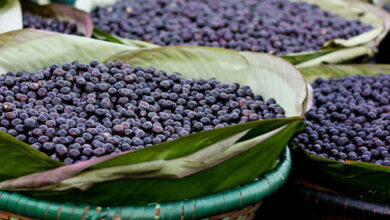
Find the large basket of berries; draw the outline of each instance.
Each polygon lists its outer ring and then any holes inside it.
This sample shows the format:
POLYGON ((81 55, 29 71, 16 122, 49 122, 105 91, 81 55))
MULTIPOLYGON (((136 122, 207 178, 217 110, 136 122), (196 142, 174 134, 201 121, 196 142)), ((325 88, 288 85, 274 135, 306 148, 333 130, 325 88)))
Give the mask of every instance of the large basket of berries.
MULTIPOLYGON (((152 48, 162 46, 191 45, 232 49, 240 51, 262 52, 280 56, 292 63, 301 67, 326 63, 341 63, 368 56, 372 56, 390 28, 390 15, 378 7, 356 0, 265 0, 246 1, 236 0, 223 1, 211 0, 184 1, 174 0, 155 1, 131 0, 127 1, 108 0, 64 1, 90 12, 89 14, 67 5, 55 3, 39 6, 29 1, 8 1, 0 7, 4 16, 0 20, 4 27, 1 32, 23 28, 34 28, 90 37, 93 29, 93 37, 141 48, 152 48)), ((52 2, 65 2, 57 0, 52 2)))
MULTIPOLYGON (((55 204, 70 202, 101 206, 143 205, 179 201, 222 192, 250 182, 276 167, 283 149, 293 135, 303 128, 303 118, 309 93, 306 82, 294 66, 279 58, 264 54, 203 47, 180 46, 138 50, 130 46, 76 36, 29 29, 0 34, 0 67, 1 101, 0 131, 0 190, 18 193, 55 204)), ((202 203, 192 207, 211 206, 215 203, 202 203)), ((285 178, 287 173, 276 171, 281 178, 285 178)), ((270 188, 281 186, 273 183, 270 188)), ((179 213, 183 210, 171 209, 179 213)))
POLYGON ((110 0, 108 5, 99 2, 100 5, 91 11, 91 15, 95 28, 94 35, 98 37, 139 47, 150 47, 174 45, 197 45, 226 48, 241 51, 263 52, 278 55, 296 65, 303 66, 317 65, 323 63, 342 63, 362 56, 375 54, 375 50, 390 28, 389 15, 382 9, 360 1, 346 0, 330 0, 326 1, 316 0, 282 0, 242 1, 238 0, 222 1, 213 0, 207 1, 136 1, 118 1, 114 4, 110 0))
POLYGON ((334 211, 341 211, 340 204, 343 200, 344 211, 340 214, 353 215, 365 213, 371 216, 389 215, 385 206, 390 202, 390 189, 389 118, 389 102, 388 97, 389 79, 390 65, 323 65, 304 68, 300 69, 307 81, 312 83, 314 93, 313 106, 305 117, 306 127, 304 132, 299 133, 292 141, 295 147, 294 156, 297 162, 294 170, 295 182, 300 187, 295 187, 295 191, 299 192, 306 191, 307 198, 301 192, 301 197, 313 202, 312 193, 316 192, 315 204, 329 203, 327 208, 334 211))

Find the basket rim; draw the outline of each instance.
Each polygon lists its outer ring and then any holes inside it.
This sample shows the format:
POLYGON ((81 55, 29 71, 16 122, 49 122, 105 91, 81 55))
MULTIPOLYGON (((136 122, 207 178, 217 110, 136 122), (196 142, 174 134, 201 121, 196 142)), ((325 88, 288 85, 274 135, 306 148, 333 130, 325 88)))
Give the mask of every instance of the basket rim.
POLYGON ((159 219, 160 217, 170 219, 198 219, 232 211, 238 209, 252 205, 259 202, 279 189, 286 181, 291 169, 291 153, 287 145, 285 146, 278 163, 274 169, 264 174, 260 177, 249 183, 236 187, 232 189, 209 195, 178 201, 162 203, 156 203, 140 206, 129 206, 107 207, 92 206, 83 204, 63 203, 50 202, 37 199, 13 192, 0 191, 0 209, 9 212, 19 215, 33 218, 54 219, 90 219, 92 220, 105 218, 110 219, 117 217, 136 220, 139 219, 159 219))

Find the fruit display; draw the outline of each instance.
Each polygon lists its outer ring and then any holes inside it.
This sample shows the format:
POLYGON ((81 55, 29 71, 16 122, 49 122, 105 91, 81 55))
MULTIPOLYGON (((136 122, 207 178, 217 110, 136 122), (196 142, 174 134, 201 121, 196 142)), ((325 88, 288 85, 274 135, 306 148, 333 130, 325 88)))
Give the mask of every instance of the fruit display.
POLYGON ((68 34, 79 35, 83 35, 77 31, 77 26, 75 23, 71 23, 67 21, 60 20, 56 20, 51 18, 40 17, 40 16, 39 16, 27 12, 23 13, 23 28, 31 28, 44 30, 51 31, 68 34))
POLYGON ((277 162, 291 137, 299 130, 303 130, 303 119, 308 91, 306 82, 295 67, 282 59, 270 55, 206 47, 178 46, 138 50, 133 47, 84 37, 30 29, 24 29, 0 35, 0 57, 8 57, 0 60, 0 70, 4 73, 0 78, 1 91, 0 150, 0 163, 8 163, 0 168, 0 190, 19 191, 34 198, 56 202, 74 202, 104 206, 143 205, 153 202, 175 201, 220 192, 252 181, 261 175, 274 169, 277 162), (34 57, 38 46, 42 56, 34 57), (117 197, 106 197, 111 194, 122 195, 117 197), (9 161, 9 156, 17 159, 9 161), (151 188, 158 183, 158 188, 151 188))
MULTIPOLYGON (((87 37, 128 45, 140 49, 179 45, 202 46, 231 49, 241 51, 263 52, 279 56, 291 63, 300 67, 316 65, 323 63, 335 64, 358 59, 366 59, 371 57, 376 53, 376 49, 390 29, 390 15, 383 10, 357 0, 330 0, 326 1, 316 0, 252 0, 248 1, 232 0, 227 1, 205 0, 188 1, 176 0, 146 1, 132 0, 64 1, 72 5, 58 4, 65 2, 60 0, 44 5, 38 5, 27 0, 20 2, 22 11, 37 16, 77 25, 77 32, 87 37)), ((9 0, 8 7, 0 6, 0 10, 4 10, 10 14, 5 16, 15 18, 6 22, 7 29, 12 30, 23 28, 22 21, 22 14, 14 13, 20 10, 18 4, 11 5, 9 0)), ((31 24, 35 27, 39 26, 46 27, 49 25, 31 24)), ((54 27, 50 30, 58 31, 54 27)))
POLYGON ((382 74, 375 76, 363 75, 347 76, 336 79, 326 80, 319 77, 312 85, 314 92, 314 104, 310 111, 306 114, 305 121, 307 126, 304 132, 299 134, 293 141, 296 145, 303 148, 309 153, 341 162, 347 160, 368 162, 380 165, 390 166, 390 135, 389 131, 390 119, 389 93, 388 85, 390 85, 390 75, 386 74, 382 74))
POLYGON ((277 218, 311 219, 310 207, 319 207, 318 216, 343 213, 347 219, 350 213, 388 217, 390 213, 385 210, 390 201, 390 65, 380 63, 388 63, 387 48, 390 26, 390 1, 338 0, 58 0, 49 1, 8 0, 0 4, 0 219, 143 219, 234 219, 277 218), (283 217, 276 215, 282 207, 287 211, 280 213, 283 217))
POLYGON ((10 134, 52 157, 70 164, 109 154, 132 151, 157 144, 196 132, 257 120, 284 117, 284 110, 271 98, 265 101, 261 95, 255 95, 249 86, 241 86, 237 83, 228 84, 220 82, 214 78, 208 79, 185 79, 178 73, 168 74, 163 70, 159 70, 152 67, 143 68, 139 66, 133 67, 120 61, 104 63, 93 61, 87 64, 77 62, 60 65, 55 64, 33 73, 21 72, 15 73, 9 72, 0 77, 0 105, 1 109, 0 122, 0 130, 10 134))
POLYGON ((324 44, 333 39, 348 39, 366 32, 372 30, 372 26, 363 24, 358 20, 351 20, 342 18, 330 12, 321 10, 318 6, 302 2, 293 2, 286 0, 256 0, 248 1, 232 0, 226 1, 210 0, 206 1, 202 0, 190 1, 171 0, 147 1, 137 0, 133 1, 119 1, 113 5, 98 7, 90 13, 95 26, 114 35, 126 38, 145 41, 164 46, 173 45, 195 45, 219 47, 243 51, 265 52, 280 55, 308 51, 320 50, 324 44))

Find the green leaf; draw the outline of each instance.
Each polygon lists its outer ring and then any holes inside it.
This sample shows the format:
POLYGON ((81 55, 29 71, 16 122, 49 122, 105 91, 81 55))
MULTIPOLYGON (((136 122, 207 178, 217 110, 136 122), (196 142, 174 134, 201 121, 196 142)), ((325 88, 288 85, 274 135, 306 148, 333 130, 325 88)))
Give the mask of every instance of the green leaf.
POLYGON ((143 41, 128 39, 117 37, 110 34, 96 27, 94 27, 93 33, 94 37, 98 38, 99 39, 104 40, 115 43, 123 44, 139 48, 139 49, 148 48, 155 48, 160 46, 143 41))
POLYGON ((66 4, 62 4, 52 3, 45 5, 39 5, 31 1, 22 1, 22 12, 26 12, 43 17, 50 18, 57 20, 61 20, 76 24, 79 32, 84 34, 87 38, 92 36, 93 28, 93 23, 91 18, 89 14, 83 11, 77 9, 70 5, 66 4))
POLYGON ((330 53, 319 56, 316 58, 300 63, 296 65, 298 68, 323 64, 331 64, 344 63, 352 60, 356 58, 367 56, 374 56, 374 49, 366 46, 356 46, 358 47, 345 48, 336 50, 330 53))
MULTIPOLYGON (((318 156, 310 155, 302 149, 294 145, 293 156, 295 162, 294 175, 300 178, 323 187, 336 191, 345 195, 377 202, 390 202, 390 167, 378 165, 370 163, 351 161, 347 161, 343 163, 323 158, 318 156)), ((338 78, 348 75, 365 74, 373 76, 382 73, 390 73, 390 65, 324 65, 308 67, 299 69, 308 82, 312 82, 319 77, 327 79, 338 78)))
POLYGON ((64 164, 49 157, 25 143, 15 138, 10 135, 0 131, 0 156, 0 162, 1 166, 0 173, 0 181, 26 175, 32 173, 43 171, 59 167, 64 164))
POLYGON ((40 198, 49 197, 53 200, 87 202, 93 204, 109 205, 118 204, 145 204, 158 201, 169 201, 217 192, 248 182, 265 172, 273 168, 281 151, 294 133, 303 127, 302 116, 306 110, 308 88, 300 73, 294 66, 279 58, 264 54, 203 47, 164 47, 140 50, 134 50, 129 46, 74 36, 29 30, 25 30, 0 36, 0 69, 16 71, 22 69, 33 71, 53 63, 53 59, 59 63, 77 60, 83 62, 88 62, 93 59, 104 60, 121 60, 134 66, 151 66, 171 72, 179 72, 185 77, 197 78, 201 77, 206 78, 214 77, 223 82, 238 82, 242 85, 249 84, 255 93, 261 94, 265 98, 275 98, 291 118, 262 120, 201 132, 134 152, 129 152, 96 160, 91 160, 72 165, 41 172, 6 180, 0 183, 0 189, 25 191, 40 198), (152 188, 157 185, 163 186, 164 190, 158 187, 152 188), (3 55, 9 59, 2 60, 3 55), (61 45, 66 45, 65 51, 61 45), (34 54, 34 59, 28 59, 34 54), (119 198, 112 195, 121 195, 119 198), (37 51, 41 54, 38 58, 37 51))
POLYGON ((223 191, 237 185, 244 184, 249 181, 242 181, 245 179, 254 179, 259 175, 274 167, 277 158, 283 148, 282 145, 289 140, 285 137, 290 137, 298 130, 302 129, 303 124, 300 120, 290 124, 282 130, 250 150, 243 153, 205 171, 194 174, 183 178, 177 179, 159 178, 113 181, 97 185, 86 191, 75 190, 50 192, 46 191, 29 191, 24 193, 37 198, 52 201, 76 201, 89 204, 94 204, 114 206, 126 204, 139 205, 144 205, 153 202, 164 202, 181 200, 223 191))
POLYGON ((2 0, 4 1, 0 1, 0 34, 3 33, 15 30, 21 29, 23 28, 22 17, 21 6, 18 0, 2 0))
POLYGON ((310 83, 314 82, 314 80, 320 77, 326 79, 344 77, 342 76, 350 75, 365 74, 374 76, 380 73, 390 73, 390 65, 383 65, 361 64, 356 64, 352 65, 322 65, 300 68, 299 69, 300 71, 305 78, 306 81, 310 83))
MULTIPOLYGON (((255 136, 257 136, 281 127, 298 119, 290 118, 292 119, 280 120, 276 121, 270 120, 264 120, 242 124, 227 127, 206 132, 201 132, 168 142, 165 142, 160 144, 154 148, 146 148, 129 154, 125 154, 99 164, 89 168, 92 170, 117 166, 121 166, 156 160, 170 160, 175 159, 189 155, 214 144, 218 145, 222 144, 218 140, 224 140, 223 144, 226 145, 226 140, 232 141, 232 145, 245 135, 239 134, 253 128, 262 126, 262 132, 255 136), (188 146, 184 148, 180 148, 180 146, 188 146), (238 134, 241 135, 234 136, 238 134)), ((209 156, 215 156, 214 154, 209 156)))
POLYGON ((327 54, 330 54, 336 50, 337 49, 325 49, 323 50, 311 52, 305 52, 292 54, 281 56, 284 60, 286 60, 291 63, 295 65, 297 65, 305 62, 308 61, 315 60, 313 59, 319 58, 327 54))
MULTIPOLYGON (((299 2, 305 2, 317 5, 324 10, 329 11, 341 17, 348 19, 359 19, 362 23, 371 25, 373 30, 354 37, 347 40, 341 39, 334 39, 326 43, 320 51, 304 51, 304 52, 288 54, 280 57, 299 67, 312 66, 322 64, 335 64, 342 63, 364 56, 373 56, 376 51, 376 48, 384 38, 390 29, 390 14, 383 10, 370 4, 355 0, 329 0, 325 1, 321 0, 292 0, 299 2)), ((157 45, 130 39, 125 39, 114 36, 99 29, 95 28, 94 31, 94 35, 102 39, 118 43, 126 44, 142 48, 152 48, 157 46, 157 45)), ((106 2, 101 5, 106 5, 106 2)))
POLYGON ((264 120, 226 127, 207 132, 201 132, 151 147, 133 152, 120 155, 97 164, 79 165, 78 164, 60 168, 55 174, 51 171, 33 175, 23 178, 2 182, 0 187, 5 190, 11 189, 16 190, 27 190, 30 188, 42 188, 34 190, 66 190, 74 188, 85 190, 97 183, 127 178, 134 179, 155 177, 176 178, 181 178, 209 168, 214 165, 222 162, 250 148, 263 141, 283 126, 301 119, 302 118, 289 118, 291 119, 271 120, 264 120), (67 177, 63 177, 64 170, 69 170, 69 167, 74 167, 78 170, 76 174, 89 167, 89 170, 73 178, 67 177), (241 139, 250 129, 255 130, 257 135, 244 141, 241 139), (187 146, 184 150, 182 146, 187 146), (34 183, 33 187, 30 183, 34 183))
MULTIPOLYGON (((98 39, 105 40, 113 43, 126 44, 119 38, 109 34, 100 29, 96 27, 94 27, 93 32, 93 36, 98 39)), ((130 46, 134 46, 136 45, 132 45, 130 46)))
POLYGON ((302 149, 298 147, 292 152, 295 163, 292 175, 308 182, 345 195, 360 199, 383 203, 387 203, 390 199, 390 168, 385 166, 376 165, 371 163, 346 161, 346 163, 342 163, 317 156, 309 155, 302 149))
POLYGON ((16 72, 22 70, 31 72, 39 70, 43 67, 56 63, 61 63, 78 61, 87 63, 94 59, 99 61, 103 61, 117 53, 123 51, 136 49, 134 47, 106 42, 78 36, 62 34, 58 33, 32 29, 25 29, 6 33, 1 35, 0 36, 0 73, 11 71, 16 72))

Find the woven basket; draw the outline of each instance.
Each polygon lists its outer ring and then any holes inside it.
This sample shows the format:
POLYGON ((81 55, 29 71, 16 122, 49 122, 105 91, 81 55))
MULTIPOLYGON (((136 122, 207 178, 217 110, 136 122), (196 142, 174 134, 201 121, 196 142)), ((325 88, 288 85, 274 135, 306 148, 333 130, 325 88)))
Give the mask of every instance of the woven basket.
POLYGON ((218 220, 235 219, 250 220, 254 218, 257 210, 261 204, 261 200, 275 192, 285 183, 291 167, 291 155, 288 147, 286 147, 275 169, 265 174, 261 177, 248 184, 215 194, 205 196, 181 201, 141 206, 103 207, 99 207, 66 203, 62 204, 44 201, 24 196, 18 193, 0 191, 0 219, 13 220, 30 220, 34 219, 57 220, 94 220, 107 219, 120 220, 124 219, 139 220, 176 219, 180 220, 193 219, 203 219, 218 220))
POLYGON ((308 210, 312 215, 316 215, 315 219, 337 219, 341 220, 374 219, 390 219, 390 204, 381 204, 358 199, 345 196, 339 193, 328 190, 299 179, 291 178, 287 188, 296 200, 312 208, 308 210))

